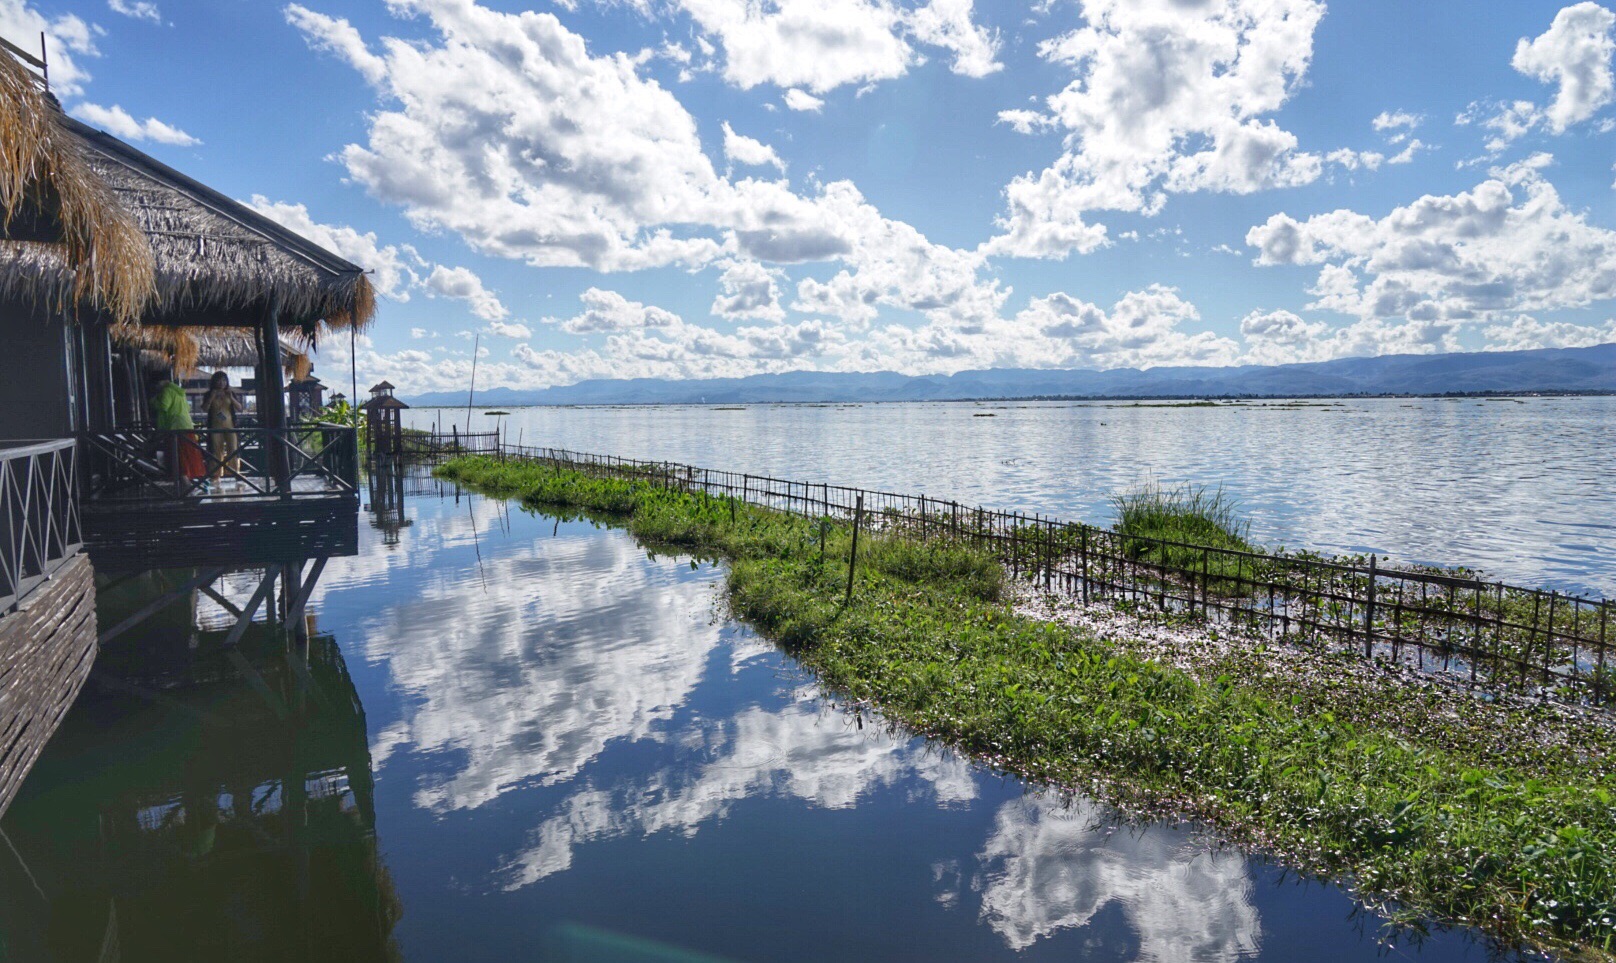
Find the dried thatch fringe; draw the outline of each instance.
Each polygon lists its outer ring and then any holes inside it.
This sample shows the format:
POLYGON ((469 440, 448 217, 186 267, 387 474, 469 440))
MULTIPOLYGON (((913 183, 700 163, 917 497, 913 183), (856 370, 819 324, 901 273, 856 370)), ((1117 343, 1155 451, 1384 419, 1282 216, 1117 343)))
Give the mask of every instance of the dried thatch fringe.
POLYGON ((283 311, 283 327, 300 327, 311 337, 321 330, 366 326, 375 314, 375 293, 368 279, 350 264, 269 222, 253 211, 107 135, 65 117, 22 64, 0 52, 0 224, 22 211, 59 208, 65 244, 0 240, 0 295, 69 314, 81 307, 103 308, 118 322, 182 325, 200 313, 252 327, 271 303, 283 311))
POLYGON ((63 234, 62 243, 10 242, 5 247, 37 249, 45 256, 60 263, 66 276, 54 288, 56 310, 68 310, 81 303, 100 307, 119 320, 134 320, 147 306, 155 294, 154 255, 133 219, 123 210, 87 162, 77 142, 62 126, 60 109, 40 88, 35 76, 8 54, 0 54, 0 223, 9 226, 13 218, 24 211, 55 208, 63 234))
MULTIPOLYGON (((252 367, 258 363, 258 350, 256 340, 250 329, 227 327, 177 327, 139 324, 113 326, 112 335, 116 343, 160 354, 183 377, 192 376, 203 368, 252 367)), ((296 379, 306 378, 312 367, 312 361, 292 336, 282 336, 283 368, 296 379)))

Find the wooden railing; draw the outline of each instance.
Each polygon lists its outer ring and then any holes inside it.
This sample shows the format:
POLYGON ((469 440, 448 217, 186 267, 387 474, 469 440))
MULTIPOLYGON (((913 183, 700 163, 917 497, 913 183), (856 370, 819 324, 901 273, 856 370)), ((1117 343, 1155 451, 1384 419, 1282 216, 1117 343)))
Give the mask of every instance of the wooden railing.
POLYGON ((351 495, 357 497, 358 471, 357 440, 354 427, 319 423, 285 428, 233 428, 235 449, 215 448, 207 430, 186 431, 134 428, 81 433, 83 496, 87 502, 122 501, 181 502, 202 497, 217 501, 272 498, 289 499, 351 495))
POLYGON ((403 437, 403 454, 407 457, 417 459, 428 459, 465 454, 498 454, 501 449, 501 438, 499 432, 461 432, 455 427, 449 432, 406 430, 403 437))
POLYGON ((79 552, 83 542, 74 482, 76 473, 76 446, 71 439, 36 442, 6 443, 0 449, 0 615, 13 611, 31 591, 79 552))

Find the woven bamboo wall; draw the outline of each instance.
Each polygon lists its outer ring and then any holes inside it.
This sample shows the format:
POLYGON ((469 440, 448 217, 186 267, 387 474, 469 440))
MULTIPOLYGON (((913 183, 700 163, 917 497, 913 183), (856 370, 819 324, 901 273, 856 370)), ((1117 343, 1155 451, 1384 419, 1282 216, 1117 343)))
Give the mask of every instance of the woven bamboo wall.
POLYGON ((97 649, 97 630, 93 568, 87 555, 80 554, 30 595, 19 610, 0 617, 0 816, 4 813, 30 769, 76 697, 92 667, 97 649))

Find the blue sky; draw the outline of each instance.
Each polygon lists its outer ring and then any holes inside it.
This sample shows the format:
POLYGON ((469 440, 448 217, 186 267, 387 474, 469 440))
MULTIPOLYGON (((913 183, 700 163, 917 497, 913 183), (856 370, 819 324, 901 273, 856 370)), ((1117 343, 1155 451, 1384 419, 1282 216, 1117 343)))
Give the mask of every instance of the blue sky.
MULTIPOLYGON (((50 32, 53 85, 65 108, 370 267, 385 301, 358 359, 362 381, 386 375, 408 392, 465 385, 474 335, 481 335, 480 383, 536 387, 598 377, 711 377, 796 369, 947 371, 981 367, 1100 367, 1287 362, 1383 353, 1579 345, 1616 340, 1616 110, 1611 71, 1616 15, 1603 4, 1258 0, 1055 0, 1035 5, 951 0, 210 0, 0 0, 0 32, 21 43, 50 32)), ((347 368, 346 344, 322 349, 321 370, 347 368)))

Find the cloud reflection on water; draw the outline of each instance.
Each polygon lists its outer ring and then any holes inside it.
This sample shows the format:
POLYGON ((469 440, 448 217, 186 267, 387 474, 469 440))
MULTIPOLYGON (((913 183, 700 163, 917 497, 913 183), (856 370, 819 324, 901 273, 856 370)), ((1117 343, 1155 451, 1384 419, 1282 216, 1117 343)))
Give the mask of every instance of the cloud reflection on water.
POLYGON ((643 780, 608 791, 589 787, 567 798, 532 836, 532 846, 508 861, 506 888, 520 888, 569 868, 576 847, 598 839, 672 832, 693 837, 704 823, 721 820, 738 800, 761 797, 787 797, 821 809, 850 809, 874 791, 905 786, 915 795, 942 807, 965 803, 977 798, 976 780, 967 763, 955 756, 925 750, 921 742, 893 738, 873 730, 856 730, 839 714, 820 711, 816 696, 802 691, 797 702, 775 711, 752 705, 728 719, 712 721, 678 739, 679 762, 655 771, 643 780))
MULTIPOLYGON (((499 513, 497 503, 476 499, 431 510, 380 561, 360 557, 326 591, 392 578, 392 604, 364 613, 361 645, 370 662, 387 666, 401 714, 372 738, 375 764, 385 777, 390 757, 413 757, 414 804, 441 816, 517 798, 534 807, 524 844, 494 859, 496 885, 517 891, 568 871, 579 849, 601 841, 673 834, 689 839, 722 823, 743 800, 792 799, 813 810, 849 812, 895 792, 910 805, 968 813, 1004 793, 961 758, 832 710, 753 633, 730 631, 714 612, 715 571, 691 571, 679 558, 653 560, 625 534, 499 513), (617 771, 613 748, 652 743, 645 764, 617 771), (537 786, 562 795, 511 795, 537 786)), ((1255 953, 1261 933, 1245 862, 1238 854, 1208 852, 1189 834, 1156 829, 1140 834, 1110 832, 1101 811, 1085 803, 1065 812, 1035 795, 1000 803, 979 851, 940 862, 933 886, 938 902, 954 913, 973 914, 1016 952, 1066 931, 1088 930, 1087 938, 1111 945, 1136 933, 1141 960, 1231 960, 1255 953), (1128 930, 1093 922, 1109 906, 1119 907, 1128 930)), ((938 840, 945 855, 962 841, 938 840)))
POLYGON ((706 657, 718 644, 721 628, 711 620, 711 578, 678 578, 667 565, 647 565, 643 553, 627 538, 605 538, 586 532, 484 550, 480 575, 427 580, 414 597, 382 611, 367 628, 366 656, 386 663, 406 706, 402 717, 378 734, 373 751, 379 761, 405 745, 425 754, 454 754, 455 764, 417 789, 416 803, 437 812, 479 807, 523 783, 550 785, 570 780, 612 740, 652 738, 702 676, 706 657))
POLYGON ((1140 961, 1233 961, 1256 954, 1261 932, 1244 857, 1234 852, 1213 852, 1188 833, 1152 829, 1142 832, 1116 831, 1100 809, 1084 800, 1067 809, 1055 808, 1037 796, 1005 803, 998 812, 993 831, 979 857, 973 887, 981 891, 981 918, 1018 951, 1060 930, 1083 928, 1105 907, 1115 902, 1138 935, 1140 961))

